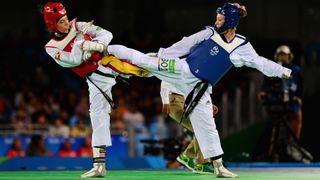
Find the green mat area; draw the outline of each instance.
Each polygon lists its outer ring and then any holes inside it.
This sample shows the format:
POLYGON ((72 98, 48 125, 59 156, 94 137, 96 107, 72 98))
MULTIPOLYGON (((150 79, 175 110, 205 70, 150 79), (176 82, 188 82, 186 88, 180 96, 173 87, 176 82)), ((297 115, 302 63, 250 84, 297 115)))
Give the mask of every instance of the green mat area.
MULTIPOLYGON (((153 171, 119 170, 108 171, 107 177, 103 178, 96 178, 99 179, 126 180, 191 180, 204 180, 217 179, 212 175, 202 175, 194 174, 189 171, 174 171, 170 170, 164 171, 153 171)), ((308 170, 304 171, 292 171, 289 169, 282 172, 277 171, 273 172, 272 170, 268 169, 268 171, 255 171, 254 169, 250 170, 242 171, 238 169, 233 169, 236 174, 237 172, 240 176, 240 179, 247 180, 245 179, 256 180, 304 180, 309 179, 320 180, 320 171, 316 170, 310 172, 308 170)), ((78 176, 85 171, 10 171, 0 171, 0 180, 72 180, 79 179, 78 176)))

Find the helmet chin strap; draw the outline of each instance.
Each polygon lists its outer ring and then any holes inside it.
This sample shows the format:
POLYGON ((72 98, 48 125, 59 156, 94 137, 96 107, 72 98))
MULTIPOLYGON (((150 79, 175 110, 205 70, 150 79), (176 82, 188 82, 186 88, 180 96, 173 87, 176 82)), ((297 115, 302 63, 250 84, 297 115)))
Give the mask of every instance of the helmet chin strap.
POLYGON ((69 33, 63 33, 58 30, 53 34, 57 37, 60 38, 62 38, 68 34, 69 33))
POLYGON ((227 32, 229 28, 227 28, 224 26, 222 26, 219 28, 215 26, 214 25, 215 30, 220 34, 222 35, 227 33, 227 32))

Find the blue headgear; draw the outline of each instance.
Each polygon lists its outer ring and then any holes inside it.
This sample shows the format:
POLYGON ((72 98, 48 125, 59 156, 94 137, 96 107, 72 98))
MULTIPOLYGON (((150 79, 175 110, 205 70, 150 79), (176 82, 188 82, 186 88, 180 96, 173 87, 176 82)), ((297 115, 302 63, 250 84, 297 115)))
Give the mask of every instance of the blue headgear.
POLYGON ((236 27, 239 23, 240 19, 240 14, 239 10, 237 6, 231 3, 224 3, 222 6, 217 8, 216 13, 221 14, 225 16, 225 21, 223 25, 219 28, 217 28, 217 31, 220 33, 225 31, 228 29, 236 27))

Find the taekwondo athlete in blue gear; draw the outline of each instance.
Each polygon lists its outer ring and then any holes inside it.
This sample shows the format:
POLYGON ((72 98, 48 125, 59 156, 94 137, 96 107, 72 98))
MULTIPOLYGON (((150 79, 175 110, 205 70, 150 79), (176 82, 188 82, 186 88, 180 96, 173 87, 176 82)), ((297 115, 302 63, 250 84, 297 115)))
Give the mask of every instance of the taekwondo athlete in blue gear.
POLYGON ((215 85, 224 75, 227 72, 233 67, 233 65, 229 57, 231 52, 240 46, 248 42, 245 38, 238 35, 234 36, 234 38, 231 43, 226 43, 217 32, 212 27, 208 27, 213 30, 213 35, 209 39, 205 40, 198 45, 191 53, 186 60, 190 67, 191 71, 196 77, 209 81, 211 85, 215 85), (220 68, 213 68, 218 67, 220 68))
POLYGON ((227 30, 231 28, 235 28, 239 23, 240 19, 240 15, 239 8, 233 4, 229 3, 225 3, 222 7, 218 7, 216 13, 224 15, 225 19, 224 24, 220 27, 208 27, 214 32, 210 38, 203 41, 192 49, 190 54, 186 60, 188 64, 193 75, 205 81, 199 82, 195 87, 193 91, 187 96, 184 107, 185 109, 181 120, 188 117, 191 112, 197 104, 207 88, 209 83, 213 86, 231 69, 233 65, 229 57, 231 53, 237 48, 247 43, 248 42, 245 37, 236 34, 230 42, 226 42, 224 38, 218 33, 224 34, 227 30), (196 96, 193 99, 195 88, 201 88, 196 96), (218 68, 211 68, 213 67, 220 67, 218 68))
POLYGON ((222 7, 217 8, 217 13, 225 16, 225 22, 220 28, 206 27, 212 30, 213 34, 210 38, 203 41, 191 51, 190 55, 186 58, 192 73, 197 77, 209 81, 214 86, 233 65, 229 57, 232 51, 248 42, 245 37, 236 34, 230 42, 225 42, 224 38, 218 33, 223 33, 229 29, 234 28, 239 24, 240 18, 240 14, 238 8, 234 5, 230 3, 225 3, 222 7), (220 68, 213 68, 218 67, 220 68))
MULTIPOLYGON (((198 140, 200 148, 204 158, 211 159, 214 167, 214 172, 217 177, 223 177, 234 178, 239 176, 231 172, 224 167, 222 161, 223 152, 218 131, 217 131, 212 108, 211 91, 209 87, 220 80, 226 71, 227 72, 232 65, 239 67, 246 66, 257 69, 267 76, 272 77, 290 77, 291 70, 280 65, 257 54, 250 43, 246 42, 245 38, 235 33, 237 24, 239 23, 236 17, 240 17, 246 14, 245 7, 235 3, 227 3, 217 9, 217 17, 214 28, 209 27, 188 37, 185 37, 180 41, 167 48, 160 48, 158 52, 158 57, 152 57, 140 52, 121 45, 108 45, 108 52, 121 59, 125 59, 131 63, 144 68, 161 80, 170 83, 182 92, 184 96, 188 99, 187 95, 193 92, 200 94, 198 87, 202 88, 203 95, 199 96, 199 101, 192 101, 191 104, 195 104, 193 110, 188 112, 195 135, 198 140), (194 56, 209 56, 205 59, 199 58, 194 56), (222 67, 212 67, 210 66, 224 66, 222 67), (220 56, 220 58, 215 58, 214 56, 220 56), (211 60, 215 62, 205 62, 211 60), (200 63, 195 62, 199 59, 200 63), (226 62, 218 62, 220 61, 228 61, 226 62)), ((192 95, 188 97, 194 99, 192 95)))

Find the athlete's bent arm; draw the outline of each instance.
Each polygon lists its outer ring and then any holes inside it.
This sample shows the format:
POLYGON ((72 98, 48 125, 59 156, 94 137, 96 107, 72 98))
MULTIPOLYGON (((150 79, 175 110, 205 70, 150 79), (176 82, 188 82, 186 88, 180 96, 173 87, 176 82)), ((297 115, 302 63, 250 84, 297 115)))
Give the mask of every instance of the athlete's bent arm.
POLYGON ((82 55, 83 53, 80 47, 80 44, 74 44, 71 52, 67 52, 54 47, 48 47, 47 46, 46 51, 55 61, 57 63, 63 67, 67 68, 76 67, 80 65, 83 61, 82 55))

